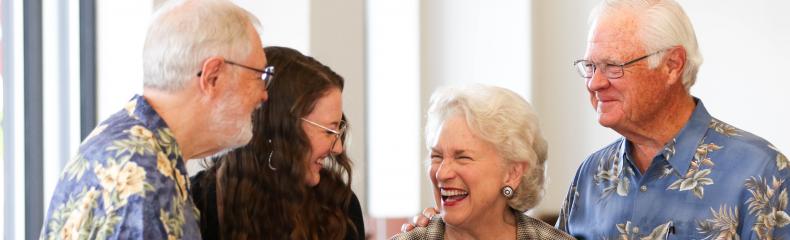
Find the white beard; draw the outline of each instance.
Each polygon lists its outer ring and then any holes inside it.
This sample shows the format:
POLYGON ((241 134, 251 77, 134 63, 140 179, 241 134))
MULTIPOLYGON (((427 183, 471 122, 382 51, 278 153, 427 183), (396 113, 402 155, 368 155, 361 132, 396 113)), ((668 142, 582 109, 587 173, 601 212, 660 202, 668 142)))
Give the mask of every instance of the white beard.
POLYGON ((245 117, 235 118, 235 116, 242 115, 237 113, 240 109, 236 108, 241 101, 241 96, 231 94, 224 96, 218 106, 210 110, 210 122, 208 131, 215 135, 216 143, 223 149, 213 155, 220 156, 236 148, 246 145, 251 139, 253 135, 252 116, 251 112, 245 117))

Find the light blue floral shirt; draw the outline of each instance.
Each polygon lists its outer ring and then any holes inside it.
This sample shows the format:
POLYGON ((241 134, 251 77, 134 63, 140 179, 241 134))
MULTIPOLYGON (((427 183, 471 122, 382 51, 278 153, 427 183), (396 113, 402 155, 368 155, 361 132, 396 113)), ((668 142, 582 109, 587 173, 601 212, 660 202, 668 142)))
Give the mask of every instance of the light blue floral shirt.
POLYGON ((42 228, 40 239, 201 239, 198 226, 199 214, 189 194, 185 165, 181 152, 170 130, 162 119, 142 96, 135 95, 124 109, 100 124, 83 141, 76 156, 68 163, 59 179, 42 228))
POLYGON ((674 139, 666 145, 663 151, 658 153, 645 173, 640 173, 629 155, 631 144, 622 138, 588 157, 578 170, 572 183, 556 226, 578 238, 589 239, 790 239, 790 220, 788 204, 788 178, 790 174, 788 159, 771 144, 759 137, 731 126, 710 116, 701 101, 696 98, 697 104, 690 120, 674 139))

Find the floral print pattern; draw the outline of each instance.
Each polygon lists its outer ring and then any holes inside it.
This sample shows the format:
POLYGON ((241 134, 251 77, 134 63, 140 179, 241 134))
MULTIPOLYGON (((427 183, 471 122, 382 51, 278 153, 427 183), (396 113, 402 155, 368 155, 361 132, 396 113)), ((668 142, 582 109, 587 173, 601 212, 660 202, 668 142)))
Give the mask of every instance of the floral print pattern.
POLYGON ((737 232, 739 224, 738 218, 739 216, 738 208, 727 207, 727 205, 721 205, 718 211, 717 211, 712 208, 710 210, 712 218, 698 221, 697 230, 706 237, 703 239, 741 239, 737 232))
MULTIPOLYGON (((593 177, 593 181, 597 184, 605 185, 602 190, 602 198, 608 197, 611 193, 616 192, 620 196, 626 196, 628 195, 630 183, 628 178, 623 177, 622 174, 619 155, 610 155, 608 159, 602 158, 599 161, 596 175, 593 177)), ((633 172, 628 169, 625 171, 633 176, 633 172)))
POLYGON ((707 176, 712 172, 711 168, 715 165, 708 155, 710 152, 721 149, 721 147, 713 143, 709 143, 707 144, 700 144, 697 148, 688 170, 684 177, 677 180, 670 185, 667 189, 672 190, 686 191, 691 190, 692 192, 697 198, 702 199, 704 195, 704 186, 713 184, 715 182, 707 176), (702 167, 708 167, 710 168, 700 170, 702 167))
POLYGON ((671 221, 660 225, 656 227, 648 233, 640 236, 640 227, 634 226, 629 220, 625 223, 621 224, 617 224, 617 229, 619 233, 619 237, 616 239, 625 240, 655 240, 666 239, 666 236, 669 232, 670 228, 672 225, 671 221))
POLYGON ((787 189, 783 187, 786 179, 779 179, 774 176, 770 182, 761 177, 752 177, 746 181, 746 187, 752 196, 746 201, 749 213, 757 216, 757 220, 752 229, 761 239, 774 239, 773 232, 775 228, 782 228, 790 224, 790 217, 787 212, 788 198, 787 189))
POLYGON ((201 239, 198 224, 199 214, 188 194, 185 164, 174 138, 164 122, 142 96, 135 96, 123 109, 99 125, 82 143, 77 154, 65 167, 52 198, 41 233, 41 239, 201 239))
POLYGON ((788 160, 776 147, 759 137, 711 117, 700 100, 695 98, 697 106, 686 125, 654 158, 645 172, 640 172, 632 161, 630 155, 631 145, 624 137, 594 153, 584 161, 577 172, 567 195, 556 226, 578 238, 595 239, 790 239, 790 218, 788 206, 788 193, 790 173, 788 160))
POLYGON ((779 170, 783 170, 787 168, 790 163, 787 157, 781 153, 779 151, 775 146, 769 144, 769 148, 770 148, 777 152, 776 155, 776 165, 779 170))

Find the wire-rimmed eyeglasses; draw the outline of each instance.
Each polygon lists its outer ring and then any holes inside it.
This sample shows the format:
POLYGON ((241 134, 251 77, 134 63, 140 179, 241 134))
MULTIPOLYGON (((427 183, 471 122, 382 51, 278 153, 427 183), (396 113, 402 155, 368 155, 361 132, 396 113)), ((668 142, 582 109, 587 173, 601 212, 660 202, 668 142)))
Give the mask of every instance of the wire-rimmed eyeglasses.
MULTIPOLYGON (((335 138, 330 146, 330 152, 334 149, 335 145, 340 141, 345 140, 345 136, 347 128, 347 123, 343 120, 339 121, 337 130, 335 130, 317 123, 309 120, 305 118, 300 119, 312 125, 320 128, 324 130, 327 134, 331 134, 335 135, 335 138)), ((346 144, 341 142, 342 149, 345 150, 346 144)), ((334 161, 334 153, 331 153, 330 156, 334 161)))
MULTIPOLYGON (((234 62, 226 60, 224 62, 228 64, 237 66, 250 70, 260 73, 260 80, 264 82, 264 85, 266 89, 268 89, 274 74, 275 73, 274 66, 268 66, 266 67, 262 70, 234 62)), ((198 78, 202 75, 202 70, 197 73, 198 78)))
POLYGON ((611 64, 607 63, 603 68, 599 68, 597 63, 591 62, 593 61, 583 59, 574 61, 573 65, 581 77, 588 79, 592 77, 596 69, 602 69, 602 71, 608 79, 614 79, 621 78, 624 74, 624 67, 625 67, 654 55, 664 51, 665 50, 660 50, 655 52, 642 56, 626 62, 622 64, 611 64))

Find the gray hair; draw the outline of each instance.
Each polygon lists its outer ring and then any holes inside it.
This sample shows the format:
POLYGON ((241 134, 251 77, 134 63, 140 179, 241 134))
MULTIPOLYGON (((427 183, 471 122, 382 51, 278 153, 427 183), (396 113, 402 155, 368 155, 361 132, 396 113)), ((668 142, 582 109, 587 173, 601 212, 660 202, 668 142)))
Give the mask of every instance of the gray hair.
MULTIPOLYGON (((591 13, 590 17, 591 29, 589 34, 591 38, 599 17, 617 14, 627 14, 637 17, 641 25, 637 34, 645 49, 649 52, 659 51, 672 46, 683 46, 686 52, 686 61, 682 75, 682 82, 687 91, 695 84, 698 70, 703 61, 692 24, 681 6, 675 0, 603 0, 591 13)), ((650 68, 655 68, 664 54, 660 53, 652 56, 647 59, 650 68)))
POLYGON ((537 116, 528 102, 514 92, 504 88, 484 85, 476 84, 461 87, 441 89, 435 92, 431 98, 426 127, 426 145, 430 145, 437 140, 442 123, 450 117, 461 116, 465 118, 467 125, 474 134, 481 139, 492 144, 507 163, 518 162, 527 162, 527 167, 521 177, 519 186, 515 191, 514 197, 508 201, 508 205, 513 209, 524 212, 536 206, 542 198, 545 190, 545 168, 547 156, 547 143, 541 133, 537 116))
POLYGON ((226 0, 172 0, 167 2, 157 10, 149 27, 143 51, 144 87, 170 91, 176 91, 182 89, 188 80, 193 79, 200 70, 203 61, 212 56, 219 56, 238 61, 249 56, 253 50, 263 51, 259 49, 252 49, 253 44, 249 40, 250 36, 258 37, 257 33, 249 30, 249 24, 258 29, 260 24, 255 16, 231 2, 226 0))

